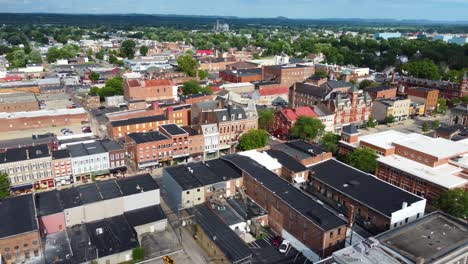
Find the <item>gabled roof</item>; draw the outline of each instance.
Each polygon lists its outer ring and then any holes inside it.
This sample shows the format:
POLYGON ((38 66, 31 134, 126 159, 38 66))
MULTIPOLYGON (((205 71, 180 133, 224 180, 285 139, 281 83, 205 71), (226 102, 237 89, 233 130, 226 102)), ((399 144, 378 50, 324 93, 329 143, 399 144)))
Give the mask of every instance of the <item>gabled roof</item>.
POLYGON ((317 113, 309 107, 307 106, 303 106, 305 107, 301 107, 294 109, 284 109, 280 111, 287 119, 291 121, 295 121, 301 116, 314 117, 318 117, 317 113))

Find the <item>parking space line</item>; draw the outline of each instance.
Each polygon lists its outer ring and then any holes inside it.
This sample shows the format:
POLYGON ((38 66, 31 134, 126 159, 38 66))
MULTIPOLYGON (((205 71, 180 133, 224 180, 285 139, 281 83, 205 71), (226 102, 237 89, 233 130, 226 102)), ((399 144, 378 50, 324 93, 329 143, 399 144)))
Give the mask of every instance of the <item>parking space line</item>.
POLYGON ((270 245, 272 245, 270 241, 268 240, 270 239, 264 238, 263 240, 270 245))

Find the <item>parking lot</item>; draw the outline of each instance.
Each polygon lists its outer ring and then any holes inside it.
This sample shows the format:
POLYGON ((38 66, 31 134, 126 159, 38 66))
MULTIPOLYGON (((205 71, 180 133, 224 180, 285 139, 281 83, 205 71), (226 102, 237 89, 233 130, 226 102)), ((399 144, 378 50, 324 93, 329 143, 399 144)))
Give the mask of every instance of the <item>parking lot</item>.
POLYGON ((277 264, 296 263, 300 264, 311 263, 299 252, 291 246, 289 248, 286 253, 280 253, 277 248, 272 245, 272 241, 275 236, 274 234, 270 234, 262 239, 257 240, 248 244, 254 255, 254 263, 273 263, 277 264))

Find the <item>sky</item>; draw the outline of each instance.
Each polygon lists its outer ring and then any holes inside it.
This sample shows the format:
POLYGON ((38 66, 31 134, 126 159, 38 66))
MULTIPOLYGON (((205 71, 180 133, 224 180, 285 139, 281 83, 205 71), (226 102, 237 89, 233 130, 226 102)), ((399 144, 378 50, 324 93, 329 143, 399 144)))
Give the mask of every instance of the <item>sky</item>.
POLYGON ((150 14, 208 15, 221 16, 256 17, 278 17, 319 19, 320 18, 375 18, 410 19, 445 20, 452 21, 459 20, 468 21, 468 0, 0 0, 0 12, 37 12, 58 13, 125 14, 131 13, 150 14))

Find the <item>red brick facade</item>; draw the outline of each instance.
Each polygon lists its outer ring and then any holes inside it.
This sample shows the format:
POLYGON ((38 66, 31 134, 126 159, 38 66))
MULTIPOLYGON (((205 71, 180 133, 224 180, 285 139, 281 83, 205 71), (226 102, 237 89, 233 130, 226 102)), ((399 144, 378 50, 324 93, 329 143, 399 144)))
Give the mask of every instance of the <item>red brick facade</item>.
POLYGON ((135 79, 126 79, 124 82, 124 97, 127 101, 140 100, 152 101, 153 100, 170 100, 174 99, 173 94, 173 90, 174 84, 169 80, 146 80, 142 81, 135 79))
POLYGON ((28 117, 10 118, 0 118, 0 132, 8 132, 22 130, 38 129, 43 128, 47 128, 53 126, 64 126, 74 124, 79 124, 83 121, 89 120, 88 119, 87 113, 78 113, 74 114, 50 115, 28 117))

